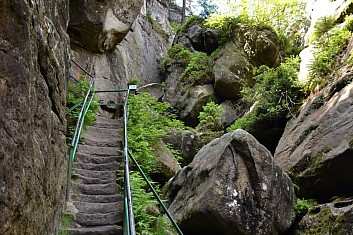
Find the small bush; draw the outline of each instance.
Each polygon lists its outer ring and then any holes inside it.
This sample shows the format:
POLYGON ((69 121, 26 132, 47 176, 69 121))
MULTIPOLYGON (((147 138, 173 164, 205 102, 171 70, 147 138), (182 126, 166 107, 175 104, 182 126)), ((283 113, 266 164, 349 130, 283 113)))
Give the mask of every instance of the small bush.
POLYGON ((324 16, 317 21, 314 27, 314 31, 312 37, 311 36, 311 41, 314 41, 325 35, 327 35, 328 31, 330 31, 335 25, 335 21, 333 17, 325 16, 324 16))
POLYGON ((313 207, 317 205, 317 202, 313 200, 300 199, 298 198, 294 206, 294 210, 296 215, 300 217, 302 217, 313 207))
POLYGON ((203 106, 203 110, 199 115, 199 124, 197 128, 200 129, 205 130, 218 131, 222 129, 221 116, 223 112, 223 108, 213 102, 210 102, 203 106))
POLYGON ((257 70, 258 75, 254 77, 255 83, 252 87, 244 87, 242 91, 243 99, 250 103, 256 103, 252 111, 246 116, 235 121, 227 130, 230 131, 240 128, 252 133, 256 130, 259 124, 266 120, 275 120, 279 117, 282 117, 291 112, 292 108, 299 104, 300 101, 304 94, 302 86, 297 80, 299 68, 299 57, 294 58, 288 58, 287 61, 276 68, 270 68, 266 66, 262 66, 257 70))
POLYGON ((140 86, 142 84, 139 78, 135 77, 130 77, 128 80, 128 84, 126 85, 136 85, 140 86))
POLYGON ((173 64, 177 64, 183 66, 187 66, 189 62, 192 52, 191 52, 180 44, 174 44, 168 51, 166 56, 160 59, 159 58, 160 65, 159 70, 160 68, 161 72, 165 72, 166 67, 172 66, 173 64))
POLYGON ((192 81, 199 80, 207 76, 212 73, 211 61, 210 60, 207 54, 202 52, 195 52, 190 54, 189 63, 188 63, 186 68, 182 74, 182 78, 187 78, 192 81))

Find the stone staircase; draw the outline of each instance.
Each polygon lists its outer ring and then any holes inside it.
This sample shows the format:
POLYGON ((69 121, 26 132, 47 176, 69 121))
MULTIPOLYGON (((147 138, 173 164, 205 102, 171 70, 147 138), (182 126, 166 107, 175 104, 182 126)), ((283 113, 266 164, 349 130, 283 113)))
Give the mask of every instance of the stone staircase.
POLYGON ((69 199, 67 203, 66 213, 70 214, 72 218, 71 225, 67 230, 68 234, 77 235, 85 234, 106 235, 113 234, 118 235, 123 233, 122 225, 123 223, 123 193, 121 188, 116 182, 116 170, 123 170, 122 141, 121 135, 123 123, 115 119, 110 119, 98 116, 94 126, 88 128, 84 134, 82 140, 82 144, 79 144, 78 149, 73 167, 69 199))

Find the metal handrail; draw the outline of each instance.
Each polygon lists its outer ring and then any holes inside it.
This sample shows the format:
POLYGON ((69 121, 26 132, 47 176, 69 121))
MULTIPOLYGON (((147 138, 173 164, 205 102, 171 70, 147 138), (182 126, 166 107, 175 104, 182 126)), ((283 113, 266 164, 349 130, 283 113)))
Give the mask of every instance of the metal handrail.
POLYGON ((128 99, 130 92, 130 85, 128 90, 127 90, 125 99, 124 104, 124 112, 123 116, 124 120, 124 182, 125 180, 124 187, 124 194, 125 216, 124 233, 128 235, 134 235, 136 234, 135 230, 135 226, 133 210, 132 203, 131 194, 130 179, 129 170, 128 151, 127 130, 128 108, 128 99))
POLYGON ((179 235, 183 235, 183 234, 179 227, 173 218, 164 204, 158 195, 152 184, 149 181, 147 177, 138 163, 130 151, 128 149, 128 153, 130 157, 134 163, 140 173, 146 182, 152 192, 159 203, 169 219, 174 227, 177 231, 179 235))

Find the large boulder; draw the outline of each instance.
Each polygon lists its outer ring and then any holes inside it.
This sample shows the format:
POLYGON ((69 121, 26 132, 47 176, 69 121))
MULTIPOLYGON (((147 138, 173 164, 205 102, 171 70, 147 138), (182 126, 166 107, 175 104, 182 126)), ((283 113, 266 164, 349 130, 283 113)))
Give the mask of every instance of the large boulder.
POLYGON ((268 150, 257 142, 255 138, 243 130, 239 130, 226 134, 204 146, 189 165, 181 169, 168 185, 167 194, 171 202, 169 210, 183 231, 188 234, 220 234, 224 235, 239 234, 275 234, 282 233, 288 229, 292 223, 294 218, 292 208, 295 201, 295 195, 291 180, 274 162, 273 158, 268 150))
POLYGON ((219 52, 215 58, 214 67, 213 65, 215 79, 215 83, 214 87, 216 92, 221 98, 226 99, 234 100, 240 98, 240 91, 244 84, 245 83, 249 83, 252 77, 253 73, 253 66, 248 60, 245 54, 242 49, 236 43, 232 42, 228 42, 219 52))
POLYGON ((300 221, 293 230, 292 235, 309 234, 353 234, 353 199, 347 199, 339 201, 325 204, 317 206, 311 209, 300 221))
POLYGON ((66 33, 68 21, 68 0, 47 1, 1 0, 0 5, 0 234, 55 234, 55 228, 59 222, 65 195, 67 164, 67 149, 65 136, 66 128, 66 87, 69 76, 69 59, 70 52, 69 39, 66 33))
POLYGON ((192 161, 194 157, 198 151, 202 146, 202 142, 200 138, 199 134, 191 130, 183 130, 169 129, 166 136, 163 138, 164 142, 170 145, 176 150, 179 151, 181 159, 180 160, 182 165, 187 165, 192 162, 192 161))
POLYGON ((351 172, 353 148, 353 87, 352 78, 353 74, 350 70, 346 70, 341 77, 333 83, 324 88, 318 95, 310 97, 303 106, 298 117, 289 121, 275 152, 275 159, 282 169, 290 174, 295 183, 300 187, 299 193, 299 197, 316 198, 322 201, 326 201, 336 195, 342 195, 353 196, 353 175, 351 172))
POLYGON ((220 108, 221 106, 223 110, 221 117, 221 122, 223 127, 226 128, 232 125, 236 119, 237 119, 245 114, 247 110, 249 105, 247 104, 243 101, 242 100, 238 101, 228 100, 226 100, 220 104, 220 108))
POLYGON ((276 34, 272 31, 266 28, 260 27, 253 27, 245 25, 240 24, 238 29, 236 30, 235 35, 234 42, 240 42, 251 64, 257 67, 261 65, 266 65, 270 67, 274 67, 278 66, 281 61, 281 58, 279 41, 276 34))
POLYGON ((102 1, 94 0, 90 1, 82 0, 70 0, 70 21, 68 31, 71 39, 71 43, 98 53, 114 50, 116 46, 127 34, 132 24, 137 17, 144 2, 140 0, 108 0, 102 1))

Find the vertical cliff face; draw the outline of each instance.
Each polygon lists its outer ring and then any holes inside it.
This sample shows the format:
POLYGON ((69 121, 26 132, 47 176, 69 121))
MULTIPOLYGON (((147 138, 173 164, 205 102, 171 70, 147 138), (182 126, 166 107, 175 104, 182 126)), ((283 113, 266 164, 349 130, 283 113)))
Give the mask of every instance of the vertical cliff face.
MULTIPOLYGON (((134 77, 140 79, 143 84, 162 81, 159 76, 157 58, 165 54, 171 43, 172 38, 168 35, 169 15, 169 8, 170 0, 155 0, 151 1, 145 1, 145 6, 141 0, 140 5, 132 3, 139 1, 132 1, 127 4, 118 4, 117 6, 121 6, 129 12, 130 20, 131 24, 126 36, 115 46, 109 50, 99 52, 91 47, 83 45, 77 42, 82 41, 83 34, 79 37, 70 35, 72 46, 72 54, 74 59, 81 64, 96 77, 96 89, 103 89, 125 88, 129 78, 134 77), (134 21, 132 17, 135 16, 134 21)), ((116 102, 116 94, 108 94, 106 93, 99 96, 103 103, 116 102)), ((110 15, 108 7, 107 10, 101 12, 100 18, 105 19, 106 25, 112 19, 106 16, 110 15)), ((80 17, 74 14, 81 14, 70 7, 70 18, 75 19, 80 17)), ((77 20, 73 21, 70 20, 70 24, 69 28, 81 28, 77 20)), ((95 17, 87 11, 85 17, 90 19, 95 17)), ((124 18, 124 14, 116 14, 117 19, 124 18)), ((111 21, 112 25, 116 22, 111 21)), ((96 12, 91 9, 91 12, 96 12)))
POLYGON ((60 213, 65 193, 66 167, 66 152, 65 135, 66 123, 65 119, 66 87, 69 65, 69 40, 66 31, 68 20, 68 0, 37 0, 33 1, 23 0, 1 0, 0 5, 0 234, 49 234, 53 232, 54 222, 60 213))

